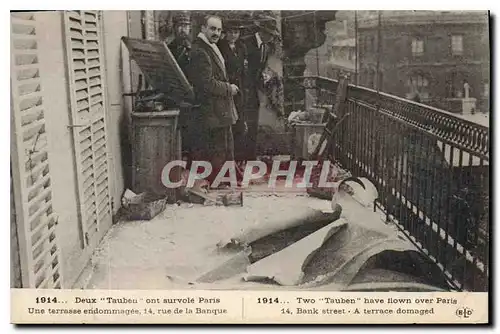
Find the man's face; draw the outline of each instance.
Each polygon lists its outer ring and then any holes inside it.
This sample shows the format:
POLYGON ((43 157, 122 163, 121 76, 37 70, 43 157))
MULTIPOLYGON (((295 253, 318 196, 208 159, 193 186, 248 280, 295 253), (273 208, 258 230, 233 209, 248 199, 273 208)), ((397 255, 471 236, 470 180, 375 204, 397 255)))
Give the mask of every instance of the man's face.
POLYGON ((231 29, 226 32, 226 38, 230 43, 234 43, 238 39, 240 35, 240 31, 237 29, 231 29))
POLYGON ((221 35, 222 29, 222 21, 217 18, 212 17, 210 18, 209 18, 206 24, 202 26, 202 32, 211 43, 217 43, 221 35))
POLYGON ((175 33, 175 37, 178 39, 185 39, 189 38, 190 30, 191 28, 189 24, 185 23, 184 23, 176 26, 175 33))
POLYGON ((264 30, 261 30, 259 33, 263 42, 265 43, 269 43, 270 42, 274 39, 273 35, 264 30))

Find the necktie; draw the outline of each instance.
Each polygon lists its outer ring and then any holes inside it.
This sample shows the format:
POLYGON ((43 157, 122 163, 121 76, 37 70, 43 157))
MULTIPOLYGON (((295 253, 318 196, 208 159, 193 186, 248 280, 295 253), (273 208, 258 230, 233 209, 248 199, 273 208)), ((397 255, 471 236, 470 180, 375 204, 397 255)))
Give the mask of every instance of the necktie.
POLYGON ((267 52, 266 48, 266 44, 264 43, 263 42, 260 46, 261 60, 261 65, 264 66, 265 66, 266 58, 266 52, 267 52))

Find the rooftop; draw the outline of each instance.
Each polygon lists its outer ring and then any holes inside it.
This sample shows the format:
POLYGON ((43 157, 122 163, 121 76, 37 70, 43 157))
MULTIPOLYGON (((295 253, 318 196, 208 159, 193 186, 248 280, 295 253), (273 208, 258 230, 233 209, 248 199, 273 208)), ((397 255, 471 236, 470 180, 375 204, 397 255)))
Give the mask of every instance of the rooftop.
MULTIPOLYGON (((382 25, 417 25, 440 24, 472 24, 476 23, 488 24, 488 11, 381 11, 381 17, 382 25)), ((359 28, 369 28, 376 27, 378 23, 378 14, 374 13, 365 18, 358 20, 359 28)))

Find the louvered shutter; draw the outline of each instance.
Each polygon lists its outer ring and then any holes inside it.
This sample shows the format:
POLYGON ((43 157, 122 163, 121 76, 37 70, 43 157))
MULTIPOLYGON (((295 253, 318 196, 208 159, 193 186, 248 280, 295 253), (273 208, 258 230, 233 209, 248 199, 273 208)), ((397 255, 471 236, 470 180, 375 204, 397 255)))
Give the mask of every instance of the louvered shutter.
POLYGON ((100 225, 112 219, 111 198, 109 182, 109 170, 106 119, 105 79, 104 62, 102 58, 102 37, 100 13, 96 11, 72 11, 64 13, 69 84, 69 91, 71 103, 71 128, 73 132, 78 185, 79 203, 79 214, 83 238, 83 247, 89 246, 96 237, 100 225))
POLYGON ((39 63, 37 39, 37 27, 34 13, 11 13, 11 146, 12 173, 15 201, 16 216, 23 287, 28 288, 61 288, 62 283, 60 247, 57 242, 57 219, 52 206, 51 172, 48 153, 47 138, 44 115, 47 111, 44 104, 40 75, 40 68, 44 65, 39 63))

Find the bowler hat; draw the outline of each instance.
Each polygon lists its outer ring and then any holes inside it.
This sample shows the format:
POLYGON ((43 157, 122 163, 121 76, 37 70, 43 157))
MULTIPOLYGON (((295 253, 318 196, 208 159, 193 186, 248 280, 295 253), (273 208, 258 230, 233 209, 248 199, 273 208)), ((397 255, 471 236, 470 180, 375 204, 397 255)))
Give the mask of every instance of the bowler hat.
POLYGON ((273 17, 269 16, 265 15, 267 16, 261 16, 256 19, 255 24, 258 28, 260 30, 261 30, 265 31, 274 36, 279 38, 280 37, 280 33, 278 29, 278 24, 277 20, 273 17))
POLYGON ((245 26, 241 20, 233 19, 228 19, 223 21, 223 28, 225 31, 232 30, 240 30, 244 28, 245 26))
POLYGON ((179 11, 174 14, 172 18, 172 22, 174 26, 182 24, 191 24, 190 15, 188 11, 179 11))

